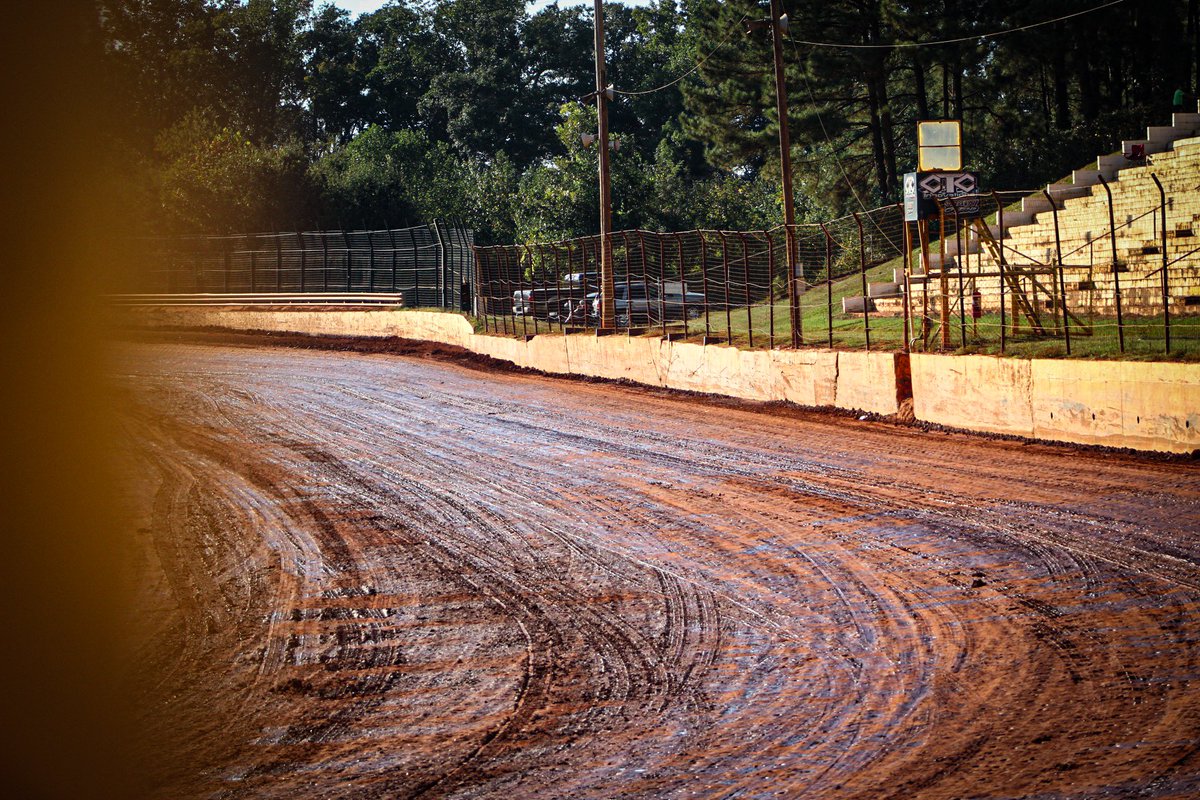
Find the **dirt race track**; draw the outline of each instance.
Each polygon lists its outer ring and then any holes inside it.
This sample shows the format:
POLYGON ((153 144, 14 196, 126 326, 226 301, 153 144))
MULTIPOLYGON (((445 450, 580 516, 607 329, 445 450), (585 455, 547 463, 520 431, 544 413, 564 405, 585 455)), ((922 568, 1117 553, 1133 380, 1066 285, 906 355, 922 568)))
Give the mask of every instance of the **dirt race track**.
POLYGON ((143 342, 124 345, 119 363, 127 498, 137 514, 141 634, 137 651, 141 735, 152 756, 149 775, 158 797, 454 798, 1196 798, 1200 793, 1200 477, 1195 463, 991 440, 813 413, 742 408, 611 385, 558 380, 412 357, 195 342, 143 342))

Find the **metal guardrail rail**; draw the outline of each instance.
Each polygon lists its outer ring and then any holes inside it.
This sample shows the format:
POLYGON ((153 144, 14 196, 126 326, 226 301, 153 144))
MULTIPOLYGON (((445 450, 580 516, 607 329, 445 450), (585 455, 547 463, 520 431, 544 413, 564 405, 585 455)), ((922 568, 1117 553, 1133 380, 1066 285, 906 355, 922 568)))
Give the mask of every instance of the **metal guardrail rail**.
POLYGON ((251 305, 351 305, 404 306, 403 294, 381 293, 327 293, 317 292, 295 293, 272 293, 227 293, 155 294, 110 294, 105 297, 112 304, 124 306, 177 306, 184 305, 207 306, 230 305, 234 306, 251 305))

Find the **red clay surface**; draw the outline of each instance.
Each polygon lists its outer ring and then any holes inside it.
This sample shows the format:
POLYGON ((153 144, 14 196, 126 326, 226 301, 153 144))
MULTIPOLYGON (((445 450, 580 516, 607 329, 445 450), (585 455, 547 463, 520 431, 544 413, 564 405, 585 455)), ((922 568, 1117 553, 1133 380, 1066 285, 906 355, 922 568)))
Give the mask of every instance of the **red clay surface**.
POLYGON ((609 385, 556 380, 409 357, 208 344, 127 344, 119 363, 128 499, 138 516, 137 571, 142 589, 136 677, 151 780, 159 797, 377 798, 416 797, 1195 798, 1200 794, 1200 473, 1192 463, 1005 442, 806 413, 774 415, 609 385))

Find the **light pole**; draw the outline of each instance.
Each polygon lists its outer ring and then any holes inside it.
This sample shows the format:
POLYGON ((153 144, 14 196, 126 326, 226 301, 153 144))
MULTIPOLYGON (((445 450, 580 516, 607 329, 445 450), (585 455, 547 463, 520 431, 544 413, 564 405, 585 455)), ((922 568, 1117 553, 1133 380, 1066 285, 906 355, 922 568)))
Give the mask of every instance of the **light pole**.
POLYGON ((790 154, 790 139, 788 119, 788 106, 782 54, 782 34, 787 26, 787 17, 781 12, 781 0, 771 0, 771 22, 777 109, 779 123, 779 146, 784 208, 786 259, 788 278, 791 331, 791 341, 794 348, 800 346, 802 319, 798 305, 799 289, 797 282, 795 258, 796 245, 794 232, 795 215, 790 154))
POLYGON ((594 0, 594 28, 596 99, 598 116, 598 141, 600 200, 600 319, 599 324, 601 329, 610 330, 615 327, 614 290, 614 279, 612 267, 611 229, 611 195, 608 135, 608 124, 604 40, 603 0, 594 0))
POLYGON ((750 21, 747 28, 752 31, 767 27, 771 28, 773 53, 777 114, 779 122, 779 151, 784 212, 786 256, 784 260, 788 271, 788 284, 792 347, 800 346, 802 319, 798 305, 799 293, 796 271, 795 215, 790 154, 790 137, 788 119, 788 107, 782 49, 782 35, 788 26, 788 17, 782 13, 781 0, 770 0, 770 19, 750 21))

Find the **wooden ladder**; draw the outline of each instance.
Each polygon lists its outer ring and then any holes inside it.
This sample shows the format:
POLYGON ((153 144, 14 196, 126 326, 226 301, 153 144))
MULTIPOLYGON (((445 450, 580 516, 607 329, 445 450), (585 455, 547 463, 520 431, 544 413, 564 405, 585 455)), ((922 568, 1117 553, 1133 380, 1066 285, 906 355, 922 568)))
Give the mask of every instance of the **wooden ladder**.
MULTIPOLYGON (((1046 332, 1037 309, 1030 301, 1020 283, 1019 274, 1013 268, 1001 269, 1003 277, 1017 306, 1027 319, 1033 331, 1044 336, 1046 332)), ((984 219, 980 217, 972 220, 971 225, 981 241, 998 266, 1003 263, 1001 248, 992 235, 984 219)), ((1030 273, 1027 277, 1034 283, 1035 287, 1047 291, 1030 273)), ((1054 292, 1045 292, 1053 297, 1054 292)))

